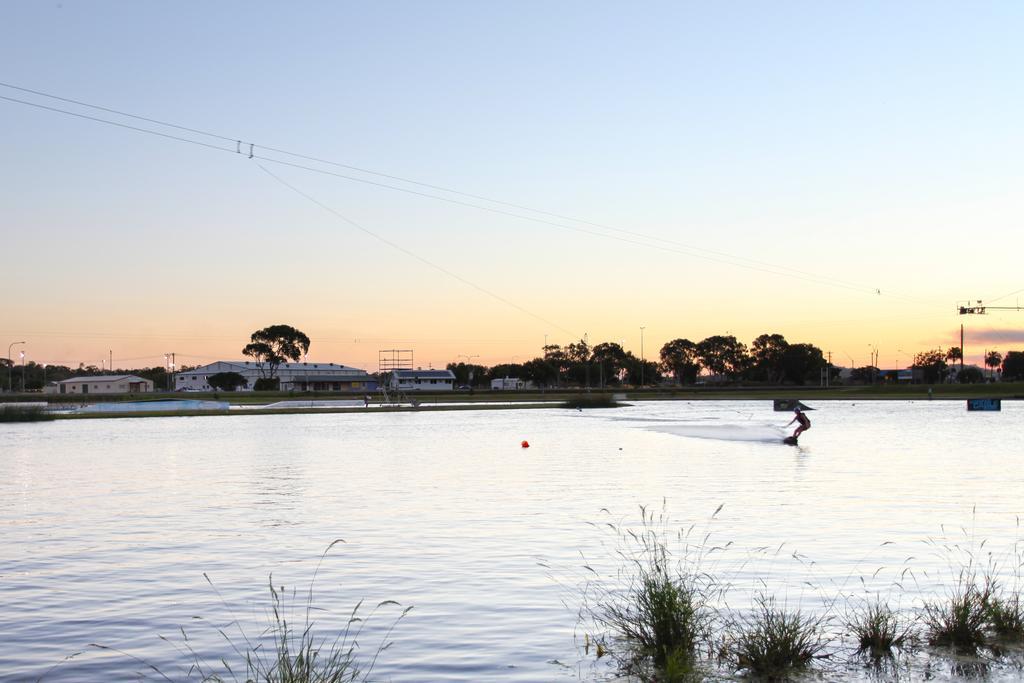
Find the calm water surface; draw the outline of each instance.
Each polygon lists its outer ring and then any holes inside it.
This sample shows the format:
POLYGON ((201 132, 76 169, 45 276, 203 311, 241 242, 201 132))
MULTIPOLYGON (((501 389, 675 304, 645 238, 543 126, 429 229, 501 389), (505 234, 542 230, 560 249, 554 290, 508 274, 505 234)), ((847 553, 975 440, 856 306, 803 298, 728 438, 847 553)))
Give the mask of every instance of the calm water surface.
MULTIPOLYGON (((231 650, 215 629, 238 619, 249 633, 258 633, 268 602, 267 582, 307 589, 322 552, 335 539, 345 539, 325 556, 314 587, 317 624, 337 628, 358 601, 394 600, 415 607, 393 632, 394 645, 378 660, 373 679, 401 681, 532 681, 594 679, 602 675, 577 641, 577 588, 585 560, 608 575, 615 571, 614 540, 603 521, 637 523, 639 506, 665 510, 678 527, 694 524, 731 548, 714 560, 737 586, 729 604, 740 605, 764 582, 790 605, 820 610, 823 596, 886 588, 909 565, 914 572, 902 605, 936 595, 950 581, 949 554, 937 553, 928 538, 1009 557, 1022 535, 1015 518, 1024 511, 1024 404, 1004 401, 1002 413, 967 413, 962 402, 820 402, 797 449, 776 442, 790 414, 772 412, 770 402, 652 402, 604 412, 556 410, 113 419, 0 426, 0 680, 119 680, 154 665, 172 679, 184 679, 187 662, 177 651, 183 626, 200 656, 213 662, 231 650)), ((388 606, 373 616, 360 644, 370 653, 399 610, 388 606)))

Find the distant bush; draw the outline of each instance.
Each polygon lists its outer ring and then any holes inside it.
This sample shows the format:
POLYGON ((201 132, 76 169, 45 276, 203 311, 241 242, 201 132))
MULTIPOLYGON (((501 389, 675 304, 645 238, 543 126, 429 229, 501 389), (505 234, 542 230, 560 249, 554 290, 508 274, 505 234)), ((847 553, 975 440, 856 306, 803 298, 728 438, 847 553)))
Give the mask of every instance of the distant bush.
POLYGON ((235 372, 223 372, 214 374, 208 377, 207 382, 209 386, 217 390, 234 391, 240 387, 247 386, 248 382, 242 374, 235 372))
POLYGON ((581 394, 570 398, 564 402, 563 407, 579 409, 588 408, 606 408, 617 407, 620 405, 611 394, 581 394))
POLYGON ((54 415, 38 406, 20 406, 8 405, 6 406, 0 406, 0 422, 23 422, 46 421, 55 419, 54 415))
POLYGON ((260 378, 255 381, 254 388, 255 391, 278 391, 280 382, 279 378, 260 378))

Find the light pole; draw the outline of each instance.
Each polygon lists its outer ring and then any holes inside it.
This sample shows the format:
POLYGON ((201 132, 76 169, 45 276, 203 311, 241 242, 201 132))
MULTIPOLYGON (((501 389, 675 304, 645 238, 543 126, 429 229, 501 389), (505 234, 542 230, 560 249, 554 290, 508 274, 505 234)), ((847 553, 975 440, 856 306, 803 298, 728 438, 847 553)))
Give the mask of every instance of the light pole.
POLYGON ((13 360, 11 357, 11 352, 14 345, 23 344, 27 343, 24 341, 20 341, 16 342, 13 342, 9 345, 7 357, 9 364, 9 391, 13 393, 13 360))
POLYGON ((43 380, 42 382, 43 386, 43 390, 45 391, 46 385, 46 370, 47 364, 43 362, 42 367, 42 376, 43 380))
POLYGON ((641 354, 641 365, 640 370, 641 388, 645 385, 644 378, 645 364, 644 349, 644 333, 645 327, 640 325, 641 354))
POLYGON ((878 368, 878 350, 876 345, 868 343, 868 345, 871 350, 871 358, 872 386, 875 382, 878 368))
POLYGON ((21 392, 24 393, 25 391, 25 353, 23 349, 20 353, 20 358, 22 366, 22 375, 21 392))

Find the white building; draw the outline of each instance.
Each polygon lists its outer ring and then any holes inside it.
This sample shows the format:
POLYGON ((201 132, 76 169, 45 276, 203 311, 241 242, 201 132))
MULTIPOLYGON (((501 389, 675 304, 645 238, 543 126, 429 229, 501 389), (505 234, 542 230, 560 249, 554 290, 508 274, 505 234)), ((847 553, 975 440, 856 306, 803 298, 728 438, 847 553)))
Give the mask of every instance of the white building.
POLYGON ((77 377, 51 383, 44 388, 44 393, 59 394, 112 394, 135 393, 149 393, 154 391, 154 383, 150 380, 132 375, 102 375, 104 376, 77 377))
POLYGON ((389 381, 389 388, 393 390, 412 391, 452 391, 455 379, 454 373, 449 370, 418 370, 405 369, 392 371, 389 381))
MULTIPOLYGON (((359 392, 376 391, 377 381, 364 370, 332 363, 319 363, 301 362, 297 363, 283 363, 276 368, 275 376, 279 381, 279 388, 283 391, 348 391, 359 392)), ((238 373, 248 382, 238 390, 251 391, 262 374, 254 361, 218 361, 210 364, 174 374, 174 388, 178 391, 214 391, 207 381, 211 375, 231 372, 238 373)))

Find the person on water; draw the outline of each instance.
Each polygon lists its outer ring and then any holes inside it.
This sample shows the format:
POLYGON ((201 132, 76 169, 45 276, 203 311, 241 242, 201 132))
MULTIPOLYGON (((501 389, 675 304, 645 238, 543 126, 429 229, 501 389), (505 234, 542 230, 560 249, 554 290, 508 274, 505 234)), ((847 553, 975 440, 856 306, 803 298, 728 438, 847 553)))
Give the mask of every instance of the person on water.
POLYGON ((793 439, 797 439, 801 433, 811 428, 811 424, 809 419, 799 406, 795 406, 794 409, 795 416, 791 422, 787 424, 787 427, 795 422, 799 423, 792 436, 793 439))

